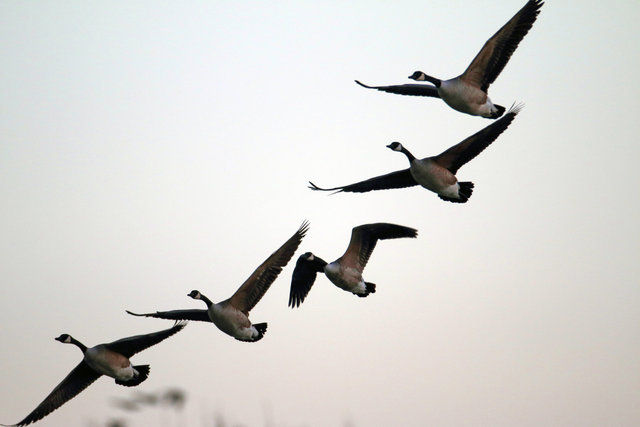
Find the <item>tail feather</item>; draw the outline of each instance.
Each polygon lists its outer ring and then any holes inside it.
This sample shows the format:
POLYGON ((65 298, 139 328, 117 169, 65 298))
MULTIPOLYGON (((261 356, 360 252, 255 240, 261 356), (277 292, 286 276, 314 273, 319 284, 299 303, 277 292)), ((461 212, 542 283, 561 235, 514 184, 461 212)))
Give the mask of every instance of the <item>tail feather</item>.
POLYGON ((373 283, 369 282, 365 282, 365 293, 363 294, 356 294, 360 297, 366 297, 371 293, 375 293, 376 291, 376 285, 373 283))
POLYGON ((129 387, 137 386, 138 385, 147 379, 150 372, 150 365, 138 365, 133 367, 138 373, 138 375, 131 379, 127 381, 123 381, 116 379, 115 381, 117 384, 129 387))
POLYGON ((458 193, 459 198, 454 198, 438 194, 440 195, 437 196, 443 200, 455 203, 465 203, 471 196, 473 191, 474 185, 472 182, 458 182, 459 186, 458 193))
POLYGON ((256 337, 254 341, 258 341, 258 340, 262 339, 267 330, 267 323, 259 323, 253 325, 256 329, 257 330, 259 335, 256 337))
POLYGON ((489 118, 494 119, 496 119, 502 116, 505 111, 505 107, 502 107, 504 106, 494 104, 494 107, 498 110, 494 112, 493 111, 489 118))

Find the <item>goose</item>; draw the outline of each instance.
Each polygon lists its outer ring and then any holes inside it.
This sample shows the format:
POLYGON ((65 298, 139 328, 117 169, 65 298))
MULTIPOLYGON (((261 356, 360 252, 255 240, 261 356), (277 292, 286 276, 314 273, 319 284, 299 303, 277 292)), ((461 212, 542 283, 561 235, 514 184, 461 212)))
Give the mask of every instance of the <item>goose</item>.
POLYGON ((418 81, 427 81, 434 85, 411 84, 384 86, 368 86, 355 79, 357 84, 369 89, 375 89, 395 94, 432 97, 440 98, 453 109, 468 114, 493 119, 500 118, 506 109, 499 105, 493 104, 488 95, 489 86, 495 81, 505 66, 518 45, 534 24, 544 2, 540 0, 529 0, 511 19, 488 40, 464 72, 457 77, 447 80, 442 80, 428 75, 421 71, 415 71, 409 78, 418 81))
POLYGON ((139 314, 126 310, 130 315, 170 319, 179 319, 210 322, 214 323, 221 331, 240 341, 249 342, 255 342, 262 339, 267 329, 267 323, 252 324, 248 317, 250 311, 260 300, 292 257, 308 229, 309 225, 306 220, 295 233, 295 234, 261 264, 230 298, 215 304, 198 290, 191 291, 188 296, 194 299, 203 301, 207 305, 207 309, 188 309, 139 314))
POLYGON ((374 223, 357 226, 352 229, 351 238, 346 252, 339 258, 329 264, 311 252, 306 252, 298 258, 292 277, 289 300, 288 305, 292 308, 298 307, 305 299, 315 281, 317 273, 324 273, 329 280, 338 287, 361 297, 366 297, 376 291, 376 285, 372 283, 363 281, 362 273, 378 240, 401 238, 414 238, 418 235, 416 229, 389 223, 374 223))
POLYGON ((110 343, 100 344, 89 348, 68 334, 63 334, 54 339, 60 342, 77 346, 83 352, 83 359, 34 410, 21 421, 11 427, 26 426, 43 418, 76 396, 103 375, 114 378, 117 384, 129 387, 136 386, 146 380, 150 371, 150 365, 132 365, 129 359, 134 355, 156 344, 177 333, 185 327, 187 322, 176 322, 172 328, 152 333, 124 338, 110 343))
POLYGON ((393 142, 386 147, 403 154, 409 159, 410 168, 393 172, 348 185, 334 188, 322 188, 309 181, 309 189, 322 191, 351 192, 361 193, 375 190, 380 190, 409 187, 419 185, 435 193, 443 200, 456 203, 465 203, 471 196, 474 186, 473 182, 458 182, 455 176, 459 168, 475 157, 494 141, 510 124, 521 109, 522 104, 510 108, 507 114, 495 122, 436 156, 418 159, 399 142, 393 142))

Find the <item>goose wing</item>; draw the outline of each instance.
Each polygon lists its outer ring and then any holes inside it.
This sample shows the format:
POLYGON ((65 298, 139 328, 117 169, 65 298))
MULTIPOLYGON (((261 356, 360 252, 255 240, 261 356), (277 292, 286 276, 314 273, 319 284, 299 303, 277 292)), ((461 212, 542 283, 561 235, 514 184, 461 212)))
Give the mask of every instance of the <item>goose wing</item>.
POLYGON ((182 310, 158 311, 151 313, 135 313, 128 310, 125 310, 127 313, 134 316, 159 318, 173 320, 186 320, 201 321, 212 322, 208 315, 208 311, 201 309, 184 309, 182 310))
POLYGON ((418 185, 408 169, 403 170, 397 171, 348 185, 334 188, 321 188, 311 182, 309 187, 313 190, 324 191, 347 192, 353 192, 360 193, 378 190, 382 190, 409 187, 418 185))
POLYGON ((361 86, 370 89, 374 89, 390 93, 413 96, 423 96, 440 98, 437 88, 433 85, 421 84, 405 84, 401 85, 379 86, 372 86, 366 85, 357 80, 354 81, 361 86))
POLYGON ((182 330, 186 326, 187 322, 185 321, 178 321, 171 328, 147 334, 133 336, 121 339, 105 345, 109 349, 123 355, 128 358, 160 342, 182 330))
POLYGON ((297 249, 309 227, 309 223, 306 220, 295 233, 277 250, 263 262, 241 286, 229 300, 231 305, 247 314, 253 308, 266 292, 282 270, 287 264, 297 249))
POLYGON ((447 169, 455 175, 459 168, 475 157, 494 141, 510 124, 521 109, 523 105, 518 105, 513 107, 502 117, 478 132, 433 158, 437 164, 447 169))
POLYGON ((101 376, 82 360, 45 399, 26 417, 14 426, 25 426, 41 419, 49 414, 80 393, 101 376))
POLYGON ((401 238, 415 238, 417 235, 417 230, 412 228, 394 224, 386 223, 374 223, 361 225, 353 228, 350 242, 346 251, 339 260, 342 265, 355 268, 362 272, 365 267, 378 240, 401 238))
POLYGON ((298 307, 304 301, 315 281, 318 273, 323 271, 326 264, 323 260, 314 256, 310 259, 307 254, 303 254, 298 258, 292 277, 288 306, 292 308, 298 307))
POLYGON ((477 86, 486 92, 490 84, 494 82, 509 60, 518 45, 531 28, 536 20, 541 8, 544 3, 542 0, 530 0, 504 25, 487 41, 460 78, 477 86))

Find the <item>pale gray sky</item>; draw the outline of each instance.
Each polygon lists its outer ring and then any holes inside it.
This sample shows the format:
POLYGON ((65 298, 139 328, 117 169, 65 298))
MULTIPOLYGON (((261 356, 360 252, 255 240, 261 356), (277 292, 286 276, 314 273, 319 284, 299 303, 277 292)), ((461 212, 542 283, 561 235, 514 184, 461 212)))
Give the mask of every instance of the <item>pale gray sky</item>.
POLYGON ((439 100, 397 96, 363 89, 354 83, 401 84, 416 69, 448 79, 462 72, 485 41, 521 7, 526 1, 270 2, 193 1, 177 2, 5 1, 0 3, 0 244, 0 339, 4 344, 1 359, 0 423, 17 422, 30 412, 81 359, 80 351, 52 339, 65 332, 90 345, 170 327, 171 321, 133 318, 123 311, 205 307, 185 295, 196 288, 216 302, 230 296, 247 276, 308 218, 312 226, 295 257, 251 314, 252 321, 269 323, 268 334, 257 344, 240 343, 210 325, 192 322, 182 333, 132 358, 138 364, 152 364, 151 377, 137 389, 150 392, 172 386, 186 389, 190 396, 179 424, 153 410, 130 415, 114 409, 109 399, 132 393, 105 377, 39 423, 43 426, 102 426, 112 417, 129 417, 129 426, 211 426, 216 412, 234 426, 440 426, 639 425, 640 393, 639 180, 635 169, 640 150, 637 136, 640 2, 547 0, 537 21, 489 92, 494 102, 507 106, 518 100, 526 106, 499 140, 458 172, 459 179, 475 181, 474 195, 466 205, 450 204, 419 188, 361 194, 320 195, 305 188, 308 180, 331 187, 407 167, 406 158, 384 147, 398 139, 418 157, 437 154, 491 122, 454 111, 439 100), (320 276, 301 309, 287 309, 290 278, 298 254, 310 250, 329 261, 344 253, 352 226, 381 220, 418 228, 420 238, 380 242, 365 271, 365 278, 379 285, 377 293, 363 299, 345 293, 320 276))

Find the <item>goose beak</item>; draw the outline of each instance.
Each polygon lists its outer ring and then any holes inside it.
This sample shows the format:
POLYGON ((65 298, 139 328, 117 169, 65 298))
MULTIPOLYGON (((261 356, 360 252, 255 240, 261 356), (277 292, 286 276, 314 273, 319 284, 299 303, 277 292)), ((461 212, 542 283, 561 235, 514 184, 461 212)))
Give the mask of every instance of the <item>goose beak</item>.
POLYGON ((385 147, 392 149, 392 144, 390 144, 385 147))

